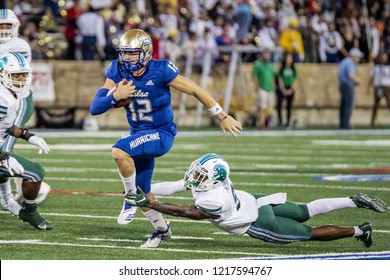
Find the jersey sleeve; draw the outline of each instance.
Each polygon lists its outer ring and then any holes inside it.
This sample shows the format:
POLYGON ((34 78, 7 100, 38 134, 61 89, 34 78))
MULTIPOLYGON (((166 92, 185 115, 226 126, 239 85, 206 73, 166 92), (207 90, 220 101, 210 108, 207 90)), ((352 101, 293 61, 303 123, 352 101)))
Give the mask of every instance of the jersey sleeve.
POLYGON ((164 73, 163 78, 164 79, 164 83, 168 84, 180 74, 180 72, 179 70, 173 62, 169 60, 163 60, 161 66, 163 69, 162 73, 164 73))
POLYGON ((2 120, 8 113, 8 108, 6 100, 0 96, 0 120, 2 120))
POLYGON ((195 205, 198 209, 213 215, 220 215, 222 212, 222 205, 216 201, 208 200, 204 200, 200 201, 197 201, 195 205))
POLYGON ((116 83, 119 83, 122 79, 119 73, 118 66, 118 62, 119 61, 115 60, 110 63, 110 64, 107 68, 105 72, 106 79, 107 78, 112 80, 116 83))

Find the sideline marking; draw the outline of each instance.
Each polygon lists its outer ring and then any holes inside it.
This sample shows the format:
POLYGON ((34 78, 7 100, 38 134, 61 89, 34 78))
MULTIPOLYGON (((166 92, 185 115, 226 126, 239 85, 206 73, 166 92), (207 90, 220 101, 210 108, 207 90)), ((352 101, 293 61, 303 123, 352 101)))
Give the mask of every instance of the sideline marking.
POLYGON ((344 181, 354 182, 375 181, 390 181, 390 174, 379 174, 371 175, 373 174, 369 174, 367 175, 341 175, 321 176, 316 176, 313 178, 317 180, 330 181, 344 181))
POLYGON ((343 253, 334 253, 316 254, 302 255, 280 256, 267 257, 257 258, 252 258, 252 260, 297 260, 310 259, 314 260, 318 259, 327 260, 380 260, 390 260, 390 251, 380 251, 378 252, 367 252, 355 253, 351 252, 343 253))

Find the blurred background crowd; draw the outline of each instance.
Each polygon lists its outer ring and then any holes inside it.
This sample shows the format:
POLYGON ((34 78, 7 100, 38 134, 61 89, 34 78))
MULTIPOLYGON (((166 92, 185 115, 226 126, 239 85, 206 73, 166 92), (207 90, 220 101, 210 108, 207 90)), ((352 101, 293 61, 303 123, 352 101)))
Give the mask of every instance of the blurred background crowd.
MULTIPOLYGON (((153 58, 168 58, 175 61, 183 57, 189 48, 194 49, 194 61, 202 59, 205 49, 217 49, 216 46, 250 45, 263 49, 270 49, 274 60, 283 52, 293 52, 295 62, 316 63, 337 63, 347 56, 350 49, 356 47, 364 53, 363 62, 373 62, 380 52, 390 52, 390 0, 262 0, 76 0, 72 1, 58 0, 42 0, 6 1, 2 0, 1 5, 14 11, 21 21, 20 33, 31 45, 33 52, 33 59, 102 60, 111 60, 116 58, 115 48, 122 33, 130 28, 142 28, 151 35, 154 45, 153 58), (87 54, 85 40, 92 37, 98 48, 95 54, 87 54)), ((220 54, 216 51, 213 57, 216 62, 227 62, 229 57, 220 54)), ((244 58, 248 61, 254 60, 253 56, 249 55, 244 58)))

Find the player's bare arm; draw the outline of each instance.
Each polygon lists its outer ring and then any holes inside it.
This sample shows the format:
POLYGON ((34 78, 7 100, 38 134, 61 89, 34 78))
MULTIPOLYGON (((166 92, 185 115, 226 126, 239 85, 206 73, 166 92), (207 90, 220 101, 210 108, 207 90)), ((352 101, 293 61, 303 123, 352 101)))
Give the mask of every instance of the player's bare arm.
POLYGON ((218 219, 221 217, 218 215, 214 215, 206 212, 199 209, 193 205, 177 205, 166 203, 160 203, 154 200, 149 199, 148 195, 144 193, 140 187, 138 187, 138 193, 129 193, 125 195, 125 200, 131 205, 141 207, 146 207, 168 215, 183 217, 192 219, 196 220, 207 219, 218 219))
POLYGON ((162 213, 174 216, 183 217, 195 220, 208 219, 217 219, 221 217, 218 215, 214 215, 200 210, 193 205, 177 205, 166 203, 159 203, 156 201, 151 201, 148 207, 162 213))
POLYGON ((224 134, 228 130, 235 138, 241 133, 242 129, 242 125, 231 116, 224 112, 220 105, 216 102, 212 96, 211 96, 195 83, 181 75, 179 75, 171 82, 170 86, 180 91, 193 96, 197 98, 213 115, 217 116, 221 123, 221 128, 224 134))

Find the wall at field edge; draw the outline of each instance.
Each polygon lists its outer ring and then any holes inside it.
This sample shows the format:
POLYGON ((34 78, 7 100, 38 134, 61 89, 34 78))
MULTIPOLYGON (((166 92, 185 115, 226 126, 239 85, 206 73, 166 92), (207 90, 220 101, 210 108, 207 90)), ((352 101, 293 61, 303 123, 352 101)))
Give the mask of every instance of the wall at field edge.
MULTIPOLYGON (((296 95, 293 112, 293 120, 297 126, 303 127, 307 125, 338 125, 338 115, 339 95, 337 75, 338 64, 297 64, 299 76, 296 85, 296 95)), ((75 121, 80 122, 84 119, 89 117, 88 108, 96 92, 104 83, 104 71, 108 64, 102 65, 98 62, 54 61, 45 62, 50 64, 52 69, 52 77, 54 82, 55 100, 51 102, 35 100, 36 108, 43 108, 55 114, 60 114, 70 108, 76 108, 75 121)), ((235 76, 231 102, 229 111, 235 115, 239 121, 244 122, 248 116, 256 113, 254 105, 256 93, 250 75, 252 64, 243 64, 235 76)), ((362 84, 356 87, 355 110, 351 120, 352 125, 368 125, 371 117, 371 107, 373 103, 373 95, 372 90, 367 96, 366 89, 372 64, 359 64, 358 69, 358 75, 362 80, 362 84)), ((223 106, 225 98, 229 64, 217 64, 212 67, 212 72, 205 83, 207 91, 223 106)), ((105 114, 95 117, 100 127, 127 127, 127 123, 123 109, 114 109, 105 114)), ((189 97, 186 104, 186 114, 183 122, 183 126, 194 126, 196 111, 198 102, 195 98, 189 97)), ((385 100, 382 100, 377 123, 379 125, 390 125, 390 112, 385 106, 385 100)), ((172 90, 172 100, 175 114, 177 118, 181 94, 174 90, 172 90)), ((211 117, 207 110, 203 110, 201 121, 201 125, 210 125, 211 117)), ((201 73, 194 72, 190 79, 201 85, 201 73)), ((26 125, 34 128, 36 122, 36 113, 33 117, 26 125)), ((278 65, 274 65, 277 71, 278 65)))

